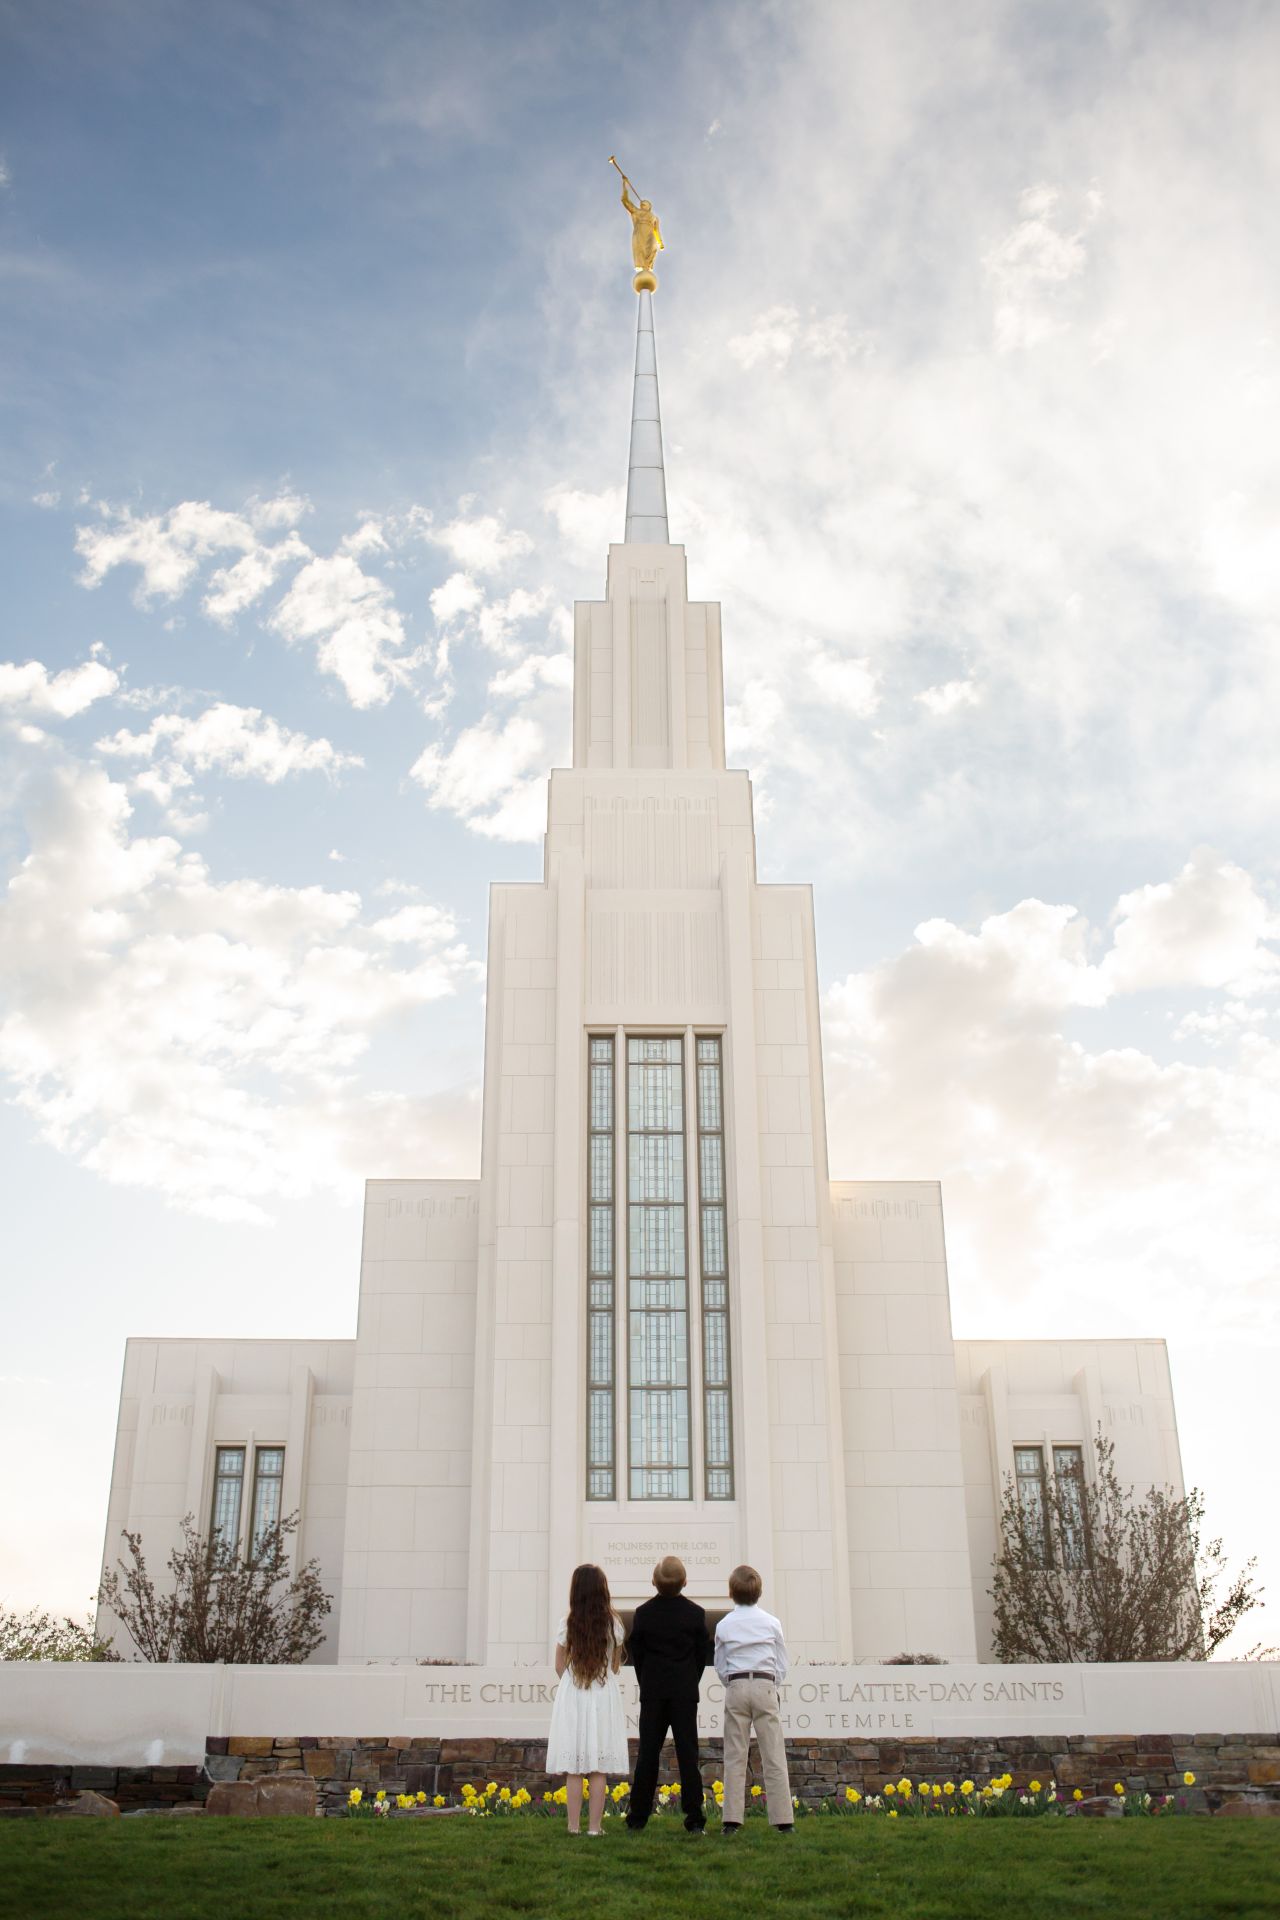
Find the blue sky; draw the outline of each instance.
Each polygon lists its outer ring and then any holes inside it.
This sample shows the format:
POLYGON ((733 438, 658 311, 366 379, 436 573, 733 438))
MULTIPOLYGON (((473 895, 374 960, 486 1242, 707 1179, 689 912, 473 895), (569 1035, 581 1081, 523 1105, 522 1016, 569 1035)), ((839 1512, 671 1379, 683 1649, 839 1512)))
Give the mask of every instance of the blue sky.
POLYGON ((723 601, 730 757, 755 775, 762 877, 816 882, 834 1175, 943 1178, 958 1333, 1169 1335, 1187 1475, 1207 1487, 1212 1521, 1280 1581, 1273 1500, 1259 1497, 1277 1345, 1277 592, 1277 261, 1259 241, 1280 168, 1271 92, 1280 24, 1265 5, 422 6, 71 4, 0 8, 0 848, 7 1277, 0 1439, 42 1468, 4 1489, 0 1594, 77 1607, 94 1584, 124 1333, 353 1333, 362 1176, 476 1170, 487 884, 536 875, 543 772, 568 757, 568 610, 602 591, 605 544, 620 535, 634 309, 612 151, 657 205, 666 235, 658 324, 673 536, 687 544, 693 593, 723 601))

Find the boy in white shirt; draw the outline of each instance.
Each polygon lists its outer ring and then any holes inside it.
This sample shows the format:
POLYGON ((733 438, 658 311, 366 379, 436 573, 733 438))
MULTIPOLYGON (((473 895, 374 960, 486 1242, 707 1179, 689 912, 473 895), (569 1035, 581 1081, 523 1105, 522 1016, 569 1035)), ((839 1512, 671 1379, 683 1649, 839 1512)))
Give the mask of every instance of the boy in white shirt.
POLYGON ((753 1725, 764 1773, 767 1811, 770 1824, 781 1832, 793 1832, 793 1812, 784 1740, 779 1717, 778 1687, 785 1678, 789 1661, 780 1622, 759 1605, 763 1582, 757 1570, 745 1565, 737 1567, 729 1577, 729 1592, 735 1608, 717 1624, 713 1665, 724 1686, 724 1775, 723 1830, 726 1836, 737 1832, 743 1821, 748 1750, 753 1725))

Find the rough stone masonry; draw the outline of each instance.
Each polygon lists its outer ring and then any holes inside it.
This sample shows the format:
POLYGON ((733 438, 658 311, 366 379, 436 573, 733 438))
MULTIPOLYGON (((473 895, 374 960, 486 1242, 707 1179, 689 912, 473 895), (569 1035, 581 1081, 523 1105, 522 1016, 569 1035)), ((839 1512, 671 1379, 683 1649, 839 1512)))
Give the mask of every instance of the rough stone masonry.
MULTIPOLYGON (((1053 1778, 1066 1796, 1079 1787, 1086 1798, 1110 1795, 1117 1780, 1130 1792, 1183 1793, 1183 1773, 1197 1776, 1192 1804, 1205 1812, 1266 1810, 1280 1816, 1280 1732, 1265 1736, 1202 1732, 1118 1737, 1044 1736, 787 1741, 793 1793, 812 1806, 853 1786, 866 1796, 901 1778, 984 1782, 1008 1771, 1016 1787, 1053 1778)), ((127 1813, 203 1805, 213 1784, 257 1781, 277 1775, 301 1774, 315 1782, 318 1812, 342 1815, 353 1784, 366 1792, 458 1795, 464 1783, 525 1787, 536 1797, 561 1783, 545 1772, 545 1740, 335 1737, 229 1737, 208 1739, 204 1767, 0 1766, 0 1817, 50 1813, 83 1790, 107 1794, 127 1813)), ((722 1742, 708 1739, 700 1750, 707 1785, 723 1773, 722 1742)), ((666 1766, 661 1777, 674 1782, 674 1768, 666 1766)))

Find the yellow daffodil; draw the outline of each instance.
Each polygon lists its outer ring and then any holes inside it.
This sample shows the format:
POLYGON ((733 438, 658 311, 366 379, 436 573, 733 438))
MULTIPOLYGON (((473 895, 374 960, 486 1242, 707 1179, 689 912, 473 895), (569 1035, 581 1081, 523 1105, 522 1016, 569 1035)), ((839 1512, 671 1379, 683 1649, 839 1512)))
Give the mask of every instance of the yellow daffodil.
POLYGON ((956 1789, 953 1782, 948 1781, 943 1784, 943 1792, 948 1796, 954 1795, 956 1789))
POLYGON ((1038 1794, 1041 1790, 1041 1783, 1037 1780, 1033 1779, 1030 1783, 1029 1789, 1032 1794, 1038 1794))
POLYGON ((751 1798, 757 1798, 761 1797, 763 1790, 761 1785, 757 1783, 751 1787, 751 1798))
POLYGON ((1126 1789, 1123 1783, 1118 1781, 1114 1783, 1114 1792, 1117 1796, 1124 1797, 1126 1789))
POLYGON ((498 1797, 502 1803, 510 1803, 512 1796, 510 1788, 504 1786, 500 1791, 498 1797))
POLYGON ((898 1818, 898 1811, 895 1807, 888 1810, 888 1818, 898 1818))
POLYGON ((1073 1790, 1073 1800, 1077 1802, 1081 1801, 1084 1797, 1081 1789, 1077 1788, 1073 1790))
POLYGON ((384 1801, 386 1797, 384 1789, 378 1789, 375 1795, 375 1801, 380 1803, 384 1801))
POLYGON ((961 1794, 967 1797, 971 1795, 975 1789, 974 1783, 971 1779, 967 1779, 961 1783, 960 1790, 961 1794))
POLYGON ((1194 1785, 1196 1780, 1195 1774, 1190 1771, 1185 1771, 1183 1775, 1183 1784, 1188 1787, 1194 1785))
POLYGON ((438 1793, 433 1798, 432 1803, 434 1807, 439 1808, 445 1806, 445 1795, 438 1793))
POLYGON ((894 1795, 897 1790, 895 1784, 891 1782, 887 1782, 883 1790, 886 1795, 894 1795))
POLYGON ((350 1789, 348 1797, 348 1804, 354 1806, 361 1804, 363 1797, 362 1790, 357 1786, 350 1789))
POLYGON ((935 1783, 931 1788, 932 1797, 935 1799, 941 1798, 943 1790, 941 1786, 935 1783))

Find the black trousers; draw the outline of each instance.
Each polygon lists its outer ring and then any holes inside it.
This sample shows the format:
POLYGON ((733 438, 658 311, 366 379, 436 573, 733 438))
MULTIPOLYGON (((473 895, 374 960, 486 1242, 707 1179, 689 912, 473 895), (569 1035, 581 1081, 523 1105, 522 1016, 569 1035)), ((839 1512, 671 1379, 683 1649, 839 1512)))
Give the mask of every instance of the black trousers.
POLYGON ((629 1827, 643 1828, 652 1812, 663 1745, 670 1729, 675 1745, 681 1784, 681 1803, 685 1827, 692 1829, 705 1827, 704 1788, 698 1760, 697 1699, 642 1698, 639 1711, 638 1750, 627 1818, 629 1827))

